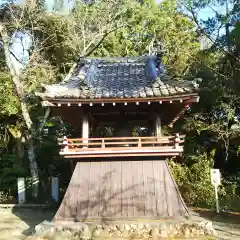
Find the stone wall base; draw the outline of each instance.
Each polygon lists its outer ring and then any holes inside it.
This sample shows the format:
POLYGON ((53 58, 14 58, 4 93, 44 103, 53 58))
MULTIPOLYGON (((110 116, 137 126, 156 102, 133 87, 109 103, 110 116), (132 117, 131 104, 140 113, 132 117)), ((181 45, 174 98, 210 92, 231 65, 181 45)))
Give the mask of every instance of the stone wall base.
POLYGON ((105 239, 114 240, 126 239, 124 240, 150 239, 154 240, 163 239, 175 238, 180 239, 198 239, 199 237, 208 236, 216 237, 217 234, 213 227, 211 222, 207 221, 197 222, 191 222, 191 220, 187 220, 183 222, 171 222, 171 221, 152 223, 124 223, 109 225, 102 225, 79 223, 73 223, 54 223, 45 221, 41 224, 37 225, 35 229, 36 233, 34 236, 26 238, 29 240, 56 240, 54 239, 63 240, 101 240, 105 239))

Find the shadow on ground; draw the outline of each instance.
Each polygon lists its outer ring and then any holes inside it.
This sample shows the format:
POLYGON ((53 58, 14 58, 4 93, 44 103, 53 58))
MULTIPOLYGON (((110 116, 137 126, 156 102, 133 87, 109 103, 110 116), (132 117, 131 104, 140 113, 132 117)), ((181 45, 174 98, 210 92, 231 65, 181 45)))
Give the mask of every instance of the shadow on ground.
POLYGON ((214 211, 209 210, 205 209, 193 209, 196 214, 192 214, 203 219, 211 221, 213 224, 214 229, 219 233, 217 234, 221 237, 218 239, 240 239, 240 213, 236 212, 222 212, 218 214, 214 211))
POLYGON ((240 226, 240 213, 234 212, 220 212, 218 215, 215 211, 200 209, 194 210, 195 212, 199 214, 199 216, 203 218, 208 219, 211 221, 224 223, 233 224, 239 224, 240 226))
MULTIPOLYGON (((33 209, 27 208, 25 209, 19 208, 12 209, 12 213, 8 212, 2 213, 1 217, 3 220, 2 228, 0 230, 5 232, 4 234, 13 234, 14 229, 16 232, 15 236, 19 236, 20 233, 26 236, 32 235, 35 231, 35 226, 46 220, 51 221, 56 213, 56 209, 43 208, 33 209), (10 230, 6 232, 7 228, 10 230)), ((240 214, 234 213, 224 212, 220 214, 216 214, 214 211, 204 210, 196 210, 196 208, 192 214, 193 218, 191 219, 195 222, 206 220, 213 222, 213 226, 218 233, 219 239, 229 240, 234 239, 240 239, 240 214)), ((3 238, 3 232, 0 235, 0 240, 9 238, 3 238)), ((10 238, 18 240, 23 238, 10 238)))
POLYGON ((27 208, 25 209, 17 208, 13 208, 12 211, 12 213, 16 216, 22 221, 26 223, 26 224, 30 227, 21 233, 27 236, 33 234, 35 231, 35 226, 46 220, 47 221, 52 221, 53 218, 56 212, 56 209, 51 209, 47 208, 47 209, 42 208, 36 209, 38 208, 31 209, 27 208))

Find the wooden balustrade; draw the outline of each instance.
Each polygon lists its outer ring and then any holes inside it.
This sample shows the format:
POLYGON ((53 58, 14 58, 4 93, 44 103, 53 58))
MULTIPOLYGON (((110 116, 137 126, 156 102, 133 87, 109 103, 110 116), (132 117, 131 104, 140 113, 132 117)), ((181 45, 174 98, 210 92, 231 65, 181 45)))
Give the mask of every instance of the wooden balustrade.
POLYGON ((128 155, 131 156, 135 156, 134 154, 140 155, 144 155, 150 153, 157 155, 179 155, 183 150, 182 145, 184 141, 184 136, 177 134, 174 136, 168 136, 138 137, 121 137, 99 138, 73 138, 67 139, 65 136, 64 139, 59 139, 59 143, 62 147, 60 154, 66 157, 74 156, 75 157, 78 155, 82 157, 88 157, 92 156, 96 157, 105 156, 113 156, 117 155, 122 156, 128 155))

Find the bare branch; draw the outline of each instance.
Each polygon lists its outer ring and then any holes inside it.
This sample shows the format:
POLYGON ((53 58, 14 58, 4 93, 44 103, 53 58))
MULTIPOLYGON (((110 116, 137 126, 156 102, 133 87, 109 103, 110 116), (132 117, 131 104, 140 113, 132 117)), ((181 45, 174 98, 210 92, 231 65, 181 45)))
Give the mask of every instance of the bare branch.
POLYGON ((240 61, 240 59, 234 55, 229 51, 225 50, 224 46, 219 43, 218 43, 211 38, 202 27, 199 22, 195 13, 193 9, 189 7, 184 4, 183 4, 186 9, 191 13, 192 17, 192 19, 203 34, 220 50, 226 54, 232 56, 235 60, 240 61))
POLYGON ((25 95, 22 84, 20 81, 19 76, 16 70, 13 65, 10 56, 9 47, 8 36, 5 27, 2 25, 0 25, 0 34, 2 38, 3 43, 3 47, 7 65, 10 71, 11 77, 12 75, 12 80, 15 86, 15 88, 19 98, 21 106, 22 114, 25 121, 25 123, 29 131, 32 131, 32 127, 33 123, 30 116, 25 99, 25 95))
POLYGON ((97 44, 90 49, 89 50, 89 51, 82 56, 80 57, 86 57, 93 53, 102 43, 106 38, 108 35, 125 26, 127 25, 123 25, 118 27, 117 27, 111 30, 104 34, 97 44))
POLYGON ((44 127, 49 116, 51 112, 51 109, 48 107, 45 112, 44 118, 42 122, 39 127, 38 132, 39 135, 42 131, 44 127))

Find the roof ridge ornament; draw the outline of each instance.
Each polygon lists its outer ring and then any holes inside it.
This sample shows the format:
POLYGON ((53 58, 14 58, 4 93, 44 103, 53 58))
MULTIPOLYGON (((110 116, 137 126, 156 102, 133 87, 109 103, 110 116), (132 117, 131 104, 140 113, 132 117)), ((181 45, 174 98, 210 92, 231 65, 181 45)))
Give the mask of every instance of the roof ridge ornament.
POLYGON ((149 46, 149 54, 147 62, 147 70, 148 74, 147 74, 153 81, 154 79, 156 80, 158 76, 161 77, 165 75, 166 75, 166 71, 165 67, 162 62, 163 55, 165 52, 163 49, 161 42, 161 41, 154 38, 151 44, 152 44, 151 49, 152 47, 151 51, 149 46))
POLYGON ((155 39, 153 43, 152 55, 156 56, 156 68, 159 68, 162 62, 162 59, 165 52, 166 54, 166 52, 163 48, 162 44, 161 43, 162 41, 161 40, 157 40, 155 39))

